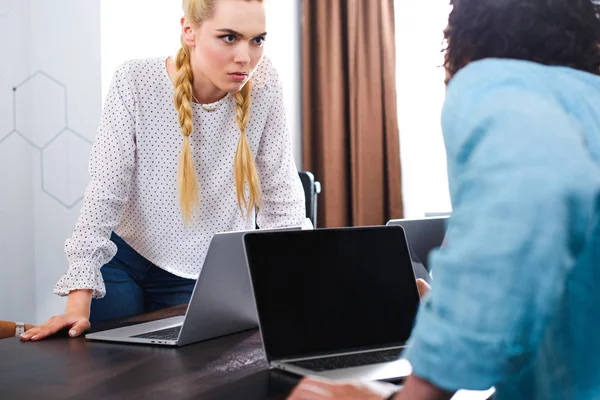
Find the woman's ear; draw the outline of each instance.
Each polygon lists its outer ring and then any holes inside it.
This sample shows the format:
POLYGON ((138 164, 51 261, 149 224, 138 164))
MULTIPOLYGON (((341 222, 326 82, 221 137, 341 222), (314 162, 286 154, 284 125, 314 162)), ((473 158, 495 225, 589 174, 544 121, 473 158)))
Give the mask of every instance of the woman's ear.
POLYGON ((189 47, 194 47, 195 45, 195 32, 192 25, 190 24, 189 23, 185 17, 181 17, 182 36, 183 42, 189 47))

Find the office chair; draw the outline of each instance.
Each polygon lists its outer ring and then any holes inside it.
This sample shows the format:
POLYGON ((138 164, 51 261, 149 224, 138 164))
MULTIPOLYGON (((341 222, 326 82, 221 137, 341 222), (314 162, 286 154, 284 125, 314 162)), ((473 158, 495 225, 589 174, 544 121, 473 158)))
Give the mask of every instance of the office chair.
POLYGON ((315 229, 317 226, 317 198, 321 191, 321 186, 320 182, 316 181, 314 176, 311 172, 303 171, 298 173, 301 180, 305 195, 306 203, 306 216, 310 219, 315 229))

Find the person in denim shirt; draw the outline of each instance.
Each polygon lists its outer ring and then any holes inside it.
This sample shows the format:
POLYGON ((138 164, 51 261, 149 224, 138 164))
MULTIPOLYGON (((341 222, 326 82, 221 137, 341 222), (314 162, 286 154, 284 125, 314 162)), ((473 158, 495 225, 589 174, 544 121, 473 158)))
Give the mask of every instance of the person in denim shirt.
MULTIPOLYGON (((453 212, 447 233, 447 246, 432 252, 429 263, 435 275, 431 290, 423 299, 406 354, 414 373, 404 383, 403 389, 389 397, 396 399, 447 399, 460 389, 483 390, 494 386, 496 399, 600 399, 600 76, 600 7, 590 0, 454 0, 445 35, 447 42, 445 57, 448 85, 442 118, 453 212)), ((379 385, 359 383, 336 384, 307 378, 292 394, 292 399, 381 399, 390 394, 379 385)))

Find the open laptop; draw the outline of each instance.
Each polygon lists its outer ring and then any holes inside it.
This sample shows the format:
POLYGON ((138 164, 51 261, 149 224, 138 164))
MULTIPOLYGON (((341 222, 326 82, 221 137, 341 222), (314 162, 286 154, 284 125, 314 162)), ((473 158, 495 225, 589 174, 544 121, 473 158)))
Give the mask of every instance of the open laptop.
POLYGON ((399 226, 325 229, 306 231, 256 234, 249 233, 244 236, 244 243, 265 353, 270 367, 305 376, 310 375, 333 379, 352 379, 389 380, 407 377, 411 372, 410 364, 400 356, 412 329, 419 302, 419 296, 403 229, 399 226))
MULTIPOLYGON (((257 317, 247 269, 242 240, 243 236, 247 231, 216 233, 211 240, 202 270, 196 283, 185 315, 88 334, 85 339, 173 346, 180 346, 257 327, 257 317)), ((286 229, 299 230, 300 226, 286 229)))
POLYGON ((429 217, 418 219, 395 219, 388 221, 387 226, 402 226, 405 232, 406 238, 411 250, 411 256, 414 262, 422 263, 427 270, 429 270, 428 263, 428 255, 432 250, 441 246, 444 240, 446 232, 446 226, 449 220, 450 216, 439 216, 435 217, 429 217))

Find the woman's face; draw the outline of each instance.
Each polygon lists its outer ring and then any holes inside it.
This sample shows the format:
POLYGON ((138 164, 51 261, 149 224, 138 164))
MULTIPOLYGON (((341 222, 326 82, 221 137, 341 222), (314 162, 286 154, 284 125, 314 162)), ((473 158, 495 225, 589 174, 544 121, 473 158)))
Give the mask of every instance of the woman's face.
POLYGON ((232 93, 239 92, 252 75, 263 56, 263 44, 266 34, 265 9, 262 1, 230 0, 220 0, 217 4, 214 15, 197 26, 191 25, 183 17, 182 22, 183 39, 190 49, 194 79, 212 83, 219 90, 232 93))

